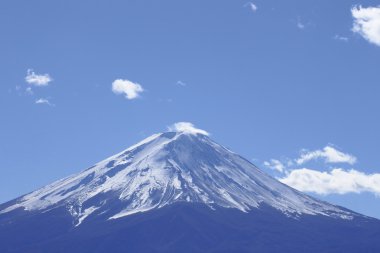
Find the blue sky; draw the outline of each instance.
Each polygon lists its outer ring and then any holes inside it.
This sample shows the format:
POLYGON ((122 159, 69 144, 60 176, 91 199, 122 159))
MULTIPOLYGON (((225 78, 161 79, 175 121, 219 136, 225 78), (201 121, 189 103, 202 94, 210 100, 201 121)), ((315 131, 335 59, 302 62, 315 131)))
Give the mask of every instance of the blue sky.
POLYGON ((154 133, 164 131, 175 122, 186 121, 210 132, 213 139, 246 157, 268 173, 298 185, 290 176, 292 172, 310 176, 310 170, 326 192, 309 191, 315 196, 366 214, 380 218, 379 180, 380 162, 378 155, 380 120, 379 114, 380 18, 378 1, 176 1, 14 1, 0 2, 0 121, 0 202, 4 202, 63 177, 80 171, 154 133), (348 188, 339 193, 324 184, 334 182, 334 169, 355 184, 363 184, 359 189, 348 188), (355 162, 345 159, 336 161, 333 154, 324 152, 327 146, 345 156, 355 158, 355 162), (286 164, 282 172, 270 168, 272 159, 286 164), (305 163, 297 164, 296 160, 306 154, 317 154, 305 163))

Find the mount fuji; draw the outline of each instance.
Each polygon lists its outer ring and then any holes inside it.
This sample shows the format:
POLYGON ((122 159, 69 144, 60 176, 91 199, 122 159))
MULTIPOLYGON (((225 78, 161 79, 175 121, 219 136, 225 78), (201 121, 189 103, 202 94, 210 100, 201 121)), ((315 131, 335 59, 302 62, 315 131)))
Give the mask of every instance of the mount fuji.
POLYGON ((207 132, 193 128, 156 134, 125 150, 79 173, 60 180, 16 199, 0 205, 0 252, 170 252, 380 252, 380 221, 332 204, 318 200, 281 183, 263 172, 247 160, 210 139, 207 132))

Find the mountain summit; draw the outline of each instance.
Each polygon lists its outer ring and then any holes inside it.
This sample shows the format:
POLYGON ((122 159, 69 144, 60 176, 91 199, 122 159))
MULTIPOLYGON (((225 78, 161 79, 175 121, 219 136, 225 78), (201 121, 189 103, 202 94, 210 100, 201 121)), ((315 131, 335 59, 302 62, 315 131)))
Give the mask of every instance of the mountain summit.
MULTIPOLYGON (((365 224, 378 224, 377 220, 369 218, 346 209, 315 199, 281 183, 263 172, 251 163, 237 154, 211 140, 205 130, 196 131, 188 125, 182 124, 172 131, 153 135, 125 150, 96 164, 80 173, 63 179, 0 206, 0 235, 8 228, 27 234, 28 229, 23 226, 32 223, 36 225, 44 224, 43 229, 52 230, 49 226, 62 228, 35 241, 28 239, 26 244, 12 238, 15 243, 8 246, 9 252, 21 252, 25 249, 47 249, 54 253, 56 243, 67 250, 58 237, 63 238, 71 245, 72 236, 78 233, 84 238, 101 237, 110 239, 102 233, 96 233, 96 229, 108 228, 108 234, 113 234, 123 229, 130 230, 129 220, 134 221, 141 230, 145 226, 153 228, 157 219, 160 224, 168 218, 182 214, 187 216, 177 224, 176 232, 185 234, 199 221, 204 219, 215 222, 211 227, 217 227, 233 217, 248 221, 244 223, 248 232, 251 226, 257 229, 263 225, 261 220, 278 220, 278 224, 274 226, 273 237, 278 236, 278 227, 286 223, 293 232, 293 225, 302 227, 304 220, 310 221, 322 229, 326 223, 351 225, 363 229, 365 224), (187 222, 193 219, 197 220, 193 225, 187 222), (52 224, 45 224, 46 220, 52 221, 52 224), (189 210, 196 212, 189 215, 189 210), (217 218, 208 219, 210 215, 217 218), (90 233, 88 227, 93 228, 90 233)), ((180 240, 173 244, 171 238, 169 241, 161 240, 165 250, 184 250, 180 240)), ((153 252, 160 251, 160 247, 153 242, 149 251, 144 245, 134 245, 136 251, 127 252, 153 252)), ((198 224, 197 230, 201 238, 204 233, 213 233, 209 226, 198 224)), ((258 245, 250 247, 245 244, 230 249, 237 252, 255 248, 258 245)), ((107 252, 84 246, 79 252, 107 252)), ((208 252, 212 247, 207 245, 200 251, 208 252)), ((210 245, 214 245, 216 238, 208 238, 210 245)), ((240 235, 248 238, 254 234, 246 234, 239 231, 240 235)), ((161 228, 161 233, 174 233, 161 228)), ((229 227, 226 232, 237 232, 229 227)), ((297 228, 299 233, 306 232, 301 228, 297 228)), ((199 237, 194 243, 199 243, 199 237)), ((214 231, 217 235, 221 231, 214 231)))

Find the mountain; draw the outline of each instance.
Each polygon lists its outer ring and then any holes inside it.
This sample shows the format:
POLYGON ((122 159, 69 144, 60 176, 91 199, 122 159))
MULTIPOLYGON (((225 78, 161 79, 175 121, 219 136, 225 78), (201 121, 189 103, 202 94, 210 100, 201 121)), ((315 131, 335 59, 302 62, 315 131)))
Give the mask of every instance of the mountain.
POLYGON ((300 252, 380 252, 380 221, 313 198, 277 181, 237 154, 211 140, 206 134, 183 131, 156 134, 125 150, 77 174, 57 181, 38 190, 4 204, 0 205, 0 252, 277 252, 281 251, 300 252))

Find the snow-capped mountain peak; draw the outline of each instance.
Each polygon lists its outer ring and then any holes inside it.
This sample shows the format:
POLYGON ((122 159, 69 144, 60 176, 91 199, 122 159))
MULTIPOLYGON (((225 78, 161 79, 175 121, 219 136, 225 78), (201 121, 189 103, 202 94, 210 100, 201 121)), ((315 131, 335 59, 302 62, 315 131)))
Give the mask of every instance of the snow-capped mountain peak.
POLYGON ((184 130, 161 133, 153 135, 123 151, 109 158, 102 161, 80 173, 55 182, 20 198, 5 207, 0 213, 7 213, 19 208, 31 211, 65 207, 75 219, 77 226, 91 215, 101 215, 107 219, 115 219, 139 212, 143 212, 162 207, 178 202, 202 203, 212 208, 218 207, 235 208, 245 212, 265 204, 275 208, 290 216, 295 216, 303 214, 333 216, 347 219, 352 218, 355 214, 330 204, 316 200, 289 187, 279 182, 261 171, 251 163, 243 158, 211 140, 205 132, 197 132, 184 130))

